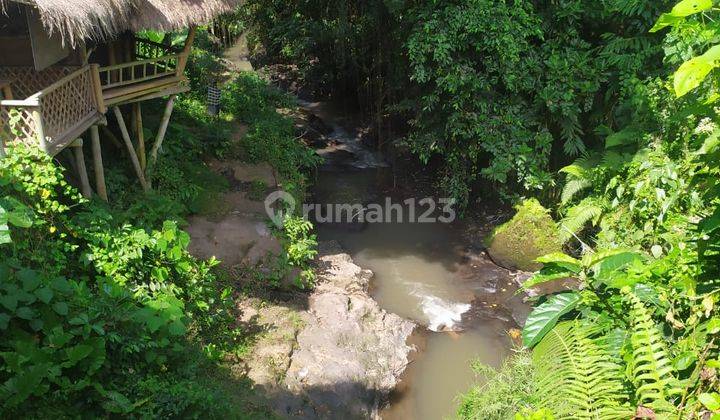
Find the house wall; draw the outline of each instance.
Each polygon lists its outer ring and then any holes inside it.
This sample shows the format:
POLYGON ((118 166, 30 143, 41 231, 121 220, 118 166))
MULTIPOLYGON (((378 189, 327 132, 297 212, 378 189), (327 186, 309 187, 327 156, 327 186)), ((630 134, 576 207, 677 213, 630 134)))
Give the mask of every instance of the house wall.
MULTIPOLYGON (((0 66, 7 66, 12 67, 19 66, 23 67, 34 66, 30 36, 28 28, 26 12, 26 7, 15 3, 8 3, 5 14, 0 13, 0 66)), ((80 49, 73 49, 67 57, 56 64, 60 66, 73 66, 82 64, 82 55, 80 49)))

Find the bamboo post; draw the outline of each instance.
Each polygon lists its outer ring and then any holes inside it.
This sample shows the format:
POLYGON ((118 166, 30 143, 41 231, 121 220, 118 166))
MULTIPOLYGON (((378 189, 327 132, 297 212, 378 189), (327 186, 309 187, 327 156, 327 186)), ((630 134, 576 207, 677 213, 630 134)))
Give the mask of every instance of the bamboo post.
POLYGON ((146 181, 137 156, 129 135, 123 116, 118 106, 114 106, 113 111, 121 131, 122 136, 134 167, 135 171, 142 186, 143 190, 147 191, 149 187, 146 181))
POLYGON ((119 140, 115 135, 107 126, 103 125, 102 127, 103 133, 113 144, 115 146, 122 152, 122 148, 123 146, 119 140))
POLYGON ((92 195, 92 191, 89 183, 89 179, 85 163, 83 151, 83 139, 78 139, 71 144, 71 145, 75 159, 76 166, 79 176, 81 185, 81 189, 83 196, 90 199, 92 195))
POLYGON ((9 83, 2 85, 2 89, 3 99, 8 100, 12 100, 14 99, 12 91, 12 89, 9 83))
POLYGON ((141 111, 141 104, 137 102, 133 104, 134 121, 135 125, 134 130, 137 136, 137 152, 139 159, 140 165, 142 170, 145 171, 147 165, 146 162, 146 152, 142 118, 141 111))
POLYGON ((171 95, 167 102, 155 142, 151 151, 151 163, 154 164, 157 159, 157 154, 161 146, 164 139, 169 122, 172 112, 176 95, 171 95))
POLYGON ((91 140, 95 178, 96 190, 98 194, 104 201, 108 201, 104 172, 104 167, 102 159, 101 146, 98 125, 94 125, 90 127, 91 140))
POLYGON ((193 44, 196 31, 196 26, 189 26, 188 33, 183 50, 182 51, 178 60, 178 65, 176 71, 176 76, 181 77, 183 74, 185 67, 187 63, 189 54, 193 44))
POLYGON ((104 100, 102 89, 102 85, 99 74, 99 64, 91 64, 91 73, 93 89, 95 97, 98 110, 100 113, 105 114, 107 111, 104 100))
POLYGON ((36 132, 38 139, 40 149, 46 153, 48 152, 45 134, 44 131, 43 120, 41 112, 39 107, 34 109, 33 109, 32 113, 36 128, 36 132))
MULTIPOLYGON (((108 62, 111 67, 117 64, 116 54, 115 41, 110 41, 107 46, 108 48, 108 62)), ((118 81, 118 77, 115 74, 113 70, 109 71, 110 80, 113 84, 118 81)))

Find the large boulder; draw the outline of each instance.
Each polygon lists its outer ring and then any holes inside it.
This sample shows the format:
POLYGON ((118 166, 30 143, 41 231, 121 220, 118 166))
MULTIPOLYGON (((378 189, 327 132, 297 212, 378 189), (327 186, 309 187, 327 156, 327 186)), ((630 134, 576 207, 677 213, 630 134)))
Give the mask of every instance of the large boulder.
POLYGON ((561 251, 562 245, 559 239, 557 226, 547 210, 536 199, 528 199, 516 206, 517 213, 510 221, 496 228, 486 242, 488 246, 488 253, 497 264, 507 268, 528 271, 537 271, 543 266, 535 261, 536 258, 554 252, 561 251))
POLYGON ((395 387, 409 362, 408 355, 412 349, 406 342, 415 327, 414 323, 382 309, 367 291, 372 272, 358 267, 336 242, 321 243, 317 284, 315 290, 308 300, 308 315, 305 326, 297 337, 297 341, 284 382, 294 399, 288 398, 278 410, 287 417, 303 419, 376 419, 381 404, 395 387))

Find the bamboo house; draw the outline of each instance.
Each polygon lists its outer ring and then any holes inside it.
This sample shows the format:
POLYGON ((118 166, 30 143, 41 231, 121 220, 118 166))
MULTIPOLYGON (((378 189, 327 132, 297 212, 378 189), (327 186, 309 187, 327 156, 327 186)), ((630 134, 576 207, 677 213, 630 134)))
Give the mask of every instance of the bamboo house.
POLYGON ((10 142, 34 143, 53 157, 68 147, 73 148, 75 165, 83 192, 87 197, 92 193, 82 150, 82 136, 88 134, 92 149, 96 193, 107 200, 98 127, 105 124, 109 115, 116 119, 123 142, 127 148, 137 176, 144 189, 149 188, 144 176, 146 153, 142 122, 141 102, 151 99, 167 98, 164 115, 150 151, 151 160, 156 156, 162 143, 177 95, 189 89, 184 73, 197 25, 210 21, 216 16, 236 8, 240 0, 0 0, 0 157, 4 152, 4 145, 10 142), (144 39, 137 34, 143 30, 170 31, 188 30, 184 46, 174 47, 144 39), (120 106, 131 109, 133 127, 128 127, 120 106))

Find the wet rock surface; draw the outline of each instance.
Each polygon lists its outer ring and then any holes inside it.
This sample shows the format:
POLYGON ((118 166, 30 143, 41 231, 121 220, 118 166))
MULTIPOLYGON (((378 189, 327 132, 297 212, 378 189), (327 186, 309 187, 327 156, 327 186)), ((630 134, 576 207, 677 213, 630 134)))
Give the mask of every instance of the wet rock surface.
POLYGON ((335 241, 322 245, 318 271, 318 285, 309 299, 307 326, 298 334, 296 347, 284 383, 296 398, 284 402, 284 407, 279 407, 282 415, 298 418, 367 418, 375 416, 381 403, 395 386, 408 363, 408 355, 412 348, 405 343, 415 327, 413 323, 381 309, 368 293, 368 285, 372 273, 355 265, 349 255, 343 252, 335 241))

